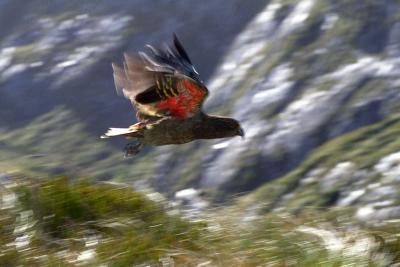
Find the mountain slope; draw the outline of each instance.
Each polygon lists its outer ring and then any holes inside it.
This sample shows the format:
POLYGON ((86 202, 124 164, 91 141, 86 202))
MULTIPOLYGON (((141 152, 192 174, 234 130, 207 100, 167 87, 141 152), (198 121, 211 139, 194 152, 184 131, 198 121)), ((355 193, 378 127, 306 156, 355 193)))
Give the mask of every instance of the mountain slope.
POLYGON ((206 4, 182 1, 175 3, 163 0, 151 2, 139 0, 124 2, 105 0, 83 3, 79 1, 56 1, 49 3, 38 0, 28 2, 5 0, 0 3, 0 64, 0 130, 3 134, 1 155, 3 170, 23 168, 38 173, 77 173, 103 179, 110 179, 114 177, 141 178, 150 176, 153 171, 151 153, 139 159, 122 160, 122 149, 126 142, 118 139, 104 141, 96 140, 109 127, 125 127, 135 123, 135 113, 129 101, 117 96, 114 89, 111 64, 122 60, 124 52, 136 52, 143 49, 146 43, 159 44, 170 41, 174 31, 179 35, 204 78, 208 77, 233 38, 267 1, 262 0, 244 4, 240 1, 213 1, 206 4), (227 19, 223 23, 220 19, 221 15, 227 19))
POLYGON ((398 37, 399 25, 395 10, 400 7, 396 1, 375 2, 339 1, 335 2, 304 0, 300 1, 271 1, 237 38, 209 84, 211 92, 207 110, 219 114, 228 114, 240 120, 247 134, 246 141, 236 139, 197 143, 181 147, 159 149, 164 154, 157 159, 158 165, 154 184, 161 190, 173 191, 189 185, 197 187, 223 198, 233 193, 251 190, 266 182, 284 175, 300 164, 309 153, 326 141, 369 124, 379 122, 391 114, 399 111, 399 41, 398 37), (189 172, 194 162, 202 165, 189 172), (384 22, 376 26, 376 21, 384 22))
POLYGON ((137 159, 133 165, 131 159, 124 160, 122 149, 118 150, 111 148, 98 136, 94 136, 87 131, 84 123, 80 121, 78 116, 64 107, 56 107, 54 110, 34 120, 23 128, 11 131, 7 130, 0 131, 0 170, 5 171, 14 171, 26 173, 31 173, 35 175, 44 176, 55 174, 70 174, 82 176, 86 176, 102 180, 118 179, 138 175, 143 177, 147 175, 150 176, 151 168, 150 160, 145 162, 137 159))
POLYGON ((180 213, 156 194, 145 194, 136 192, 129 186, 121 184, 92 183, 76 178, 55 177, 47 180, 39 180, 17 175, 10 176, 2 175, 0 181, 0 250, 0 266, 97 266, 101 265, 122 266, 158 266, 162 265, 195 266, 259 266, 267 262, 272 266, 317 266, 321 265, 336 266, 387 266, 399 263, 398 250, 400 240, 393 237, 398 231, 398 225, 363 228, 343 217, 338 221, 332 220, 332 216, 310 213, 305 216, 294 216, 279 214, 269 215, 245 220, 238 216, 236 209, 209 211, 201 220, 191 221, 181 218, 180 213))
POLYGON ((14 1, 3 1, 2 18, 7 18, 7 11, 20 12, 22 19, 9 29, 3 26, 0 31, 1 40, 0 114, 4 148, 2 158, 20 158, 23 163, 17 165, 35 168, 52 165, 41 156, 26 160, 23 155, 54 153, 53 167, 41 167, 43 171, 92 173, 102 179, 121 177, 130 182, 140 180, 171 196, 178 190, 194 187, 203 191, 214 200, 225 200, 238 193, 247 192, 285 175, 294 170, 317 148, 330 140, 368 125, 383 121, 400 110, 399 70, 400 42, 399 2, 394 0, 361 2, 352 0, 328 1, 303 0, 299 1, 284 0, 260 1, 243 4, 238 1, 218 1, 206 5, 183 2, 173 5, 168 1, 153 3, 134 1, 130 5, 103 0, 98 5, 74 3, 42 6, 33 3, 26 6, 14 1), (121 127, 132 123, 134 114, 129 103, 114 94, 109 62, 121 60, 123 50, 135 50, 151 40, 167 40, 176 29, 200 71, 211 76, 207 83, 211 93, 205 108, 207 112, 235 117, 240 120, 247 134, 245 140, 235 139, 198 141, 180 146, 149 148, 140 156, 127 162, 120 161, 122 140, 105 143, 90 142, 85 140, 95 140, 108 126, 121 127), (65 119, 56 107, 61 105, 70 117, 65 119), (54 130, 56 134, 41 136, 42 132, 54 130), (245 15, 235 19, 243 8, 245 15), (83 139, 70 138, 83 134, 83 139), (221 25, 220 17, 228 18, 221 25), (44 130, 26 130, 37 127, 44 130))
POLYGON ((256 203, 263 211, 282 210, 293 212, 298 212, 311 207, 317 208, 326 207, 344 207, 351 206, 355 209, 352 213, 356 218, 370 222, 399 218, 400 214, 398 206, 400 202, 399 193, 400 188, 399 179, 400 175, 399 162, 400 141, 398 137, 400 133, 400 118, 398 114, 378 123, 361 129, 337 138, 316 149, 299 167, 287 175, 273 182, 266 184, 242 199, 241 203, 251 207, 256 203))
POLYGON ((140 0, 119 3, 108 0, 89 2, 71 1, 67 3, 63 1, 46 2, 35 0, 28 3, 21 1, 5 0, 1 2, 0 19, 5 22, 0 24, 0 84, 2 88, 0 92, 0 115, 1 127, 13 128, 22 127, 31 120, 52 110, 55 106, 62 105, 80 115, 89 130, 96 134, 111 124, 122 125, 131 123, 134 118, 130 103, 116 96, 112 76, 111 62, 121 61, 125 52, 133 53, 143 49, 146 43, 157 45, 171 40, 173 32, 177 32, 186 46, 204 78, 208 78, 218 61, 232 39, 267 1, 259 0, 244 4, 240 1, 213 1, 206 4, 189 1, 172 2, 167 0, 159 0, 152 2, 140 0), (226 21, 219 20, 220 16, 226 17, 226 21), (207 53, 209 57, 204 57, 202 53, 207 53))

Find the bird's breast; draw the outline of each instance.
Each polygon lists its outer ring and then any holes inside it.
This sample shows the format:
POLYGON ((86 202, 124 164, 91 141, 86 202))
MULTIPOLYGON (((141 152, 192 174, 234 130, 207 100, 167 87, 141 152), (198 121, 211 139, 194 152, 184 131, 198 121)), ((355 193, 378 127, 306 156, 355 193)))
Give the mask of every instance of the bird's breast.
POLYGON ((196 122, 194 119, 186 119, 166 118, 168 119, 163 119, 158 122, 148 126, 144 134, 144 142, 148 144, 158 146, 162 145, 177 144, 182 144, 190 142, 196 138, 194 133, 196 122))

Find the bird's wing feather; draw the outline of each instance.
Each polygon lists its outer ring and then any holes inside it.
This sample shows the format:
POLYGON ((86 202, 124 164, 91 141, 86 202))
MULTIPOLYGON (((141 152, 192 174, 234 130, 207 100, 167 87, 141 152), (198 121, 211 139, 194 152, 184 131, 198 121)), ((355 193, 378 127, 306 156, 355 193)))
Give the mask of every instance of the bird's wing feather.
POLYGON ((184 48, 175 35, 173 45, 163 49, 159 49, 148 45, 149 53, 139 53, 140 57, 136 56, 125 55, 124 67, 113 64, 115 85, 118 93, 123 95, 134 103, 140 113, 152 116, 168 116, 184 118, 192 116, 200 111, 201 105, 209 92, 200 79, 184 48))
POLYGON ((124 66, 119 66, 115 64, 112 64, 114 75, 114 80, 116 89, 118 94, 124 96, 129 99, 133 102, 137 94, 145 90, 149 87, 154 83, 153 78, 153 73, 145 69, 145 65, 141 58, 125 54, 124 66))

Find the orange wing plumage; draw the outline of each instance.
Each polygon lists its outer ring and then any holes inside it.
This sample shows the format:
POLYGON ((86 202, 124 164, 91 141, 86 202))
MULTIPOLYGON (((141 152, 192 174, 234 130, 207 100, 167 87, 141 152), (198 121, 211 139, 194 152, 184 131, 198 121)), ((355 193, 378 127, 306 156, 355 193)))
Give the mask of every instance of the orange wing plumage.
POLYGON ((152 116, 169 116, 182 119, 191 117, 200 112, 202 104, 208 94, 208 90, 202 82, 183 47, 175 35, 173 45, 162 50, 149 46, 150 53, 140 53, 140 57, 125 55, 125 60, 123 68, 113 64, 114 76, 117 92, 121 93, 133 102, 141 115, 152 116))

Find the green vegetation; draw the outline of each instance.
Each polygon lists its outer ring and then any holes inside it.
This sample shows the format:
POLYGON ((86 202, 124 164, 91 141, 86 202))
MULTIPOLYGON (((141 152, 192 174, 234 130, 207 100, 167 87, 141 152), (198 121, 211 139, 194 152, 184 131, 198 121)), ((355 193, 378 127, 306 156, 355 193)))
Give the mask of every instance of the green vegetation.
MULTIPOLYGON (((161 176, 158 186, 170 196, 179 190, 198 185, 210 152, 205 140, 168 149, 169 157, 158 163, 154 150, 129 160, 121 160, 124 153, 90 133, 77 114, 63 107, 58 107, 21 128, 12 130, 0 127, 0 266, 176 266, 358 266, 398 266, 400 262, 400 237, 399 220, 381 219, 378 224, 355 216, 362 207, 370 208, 375 201, 355 198, 351 208, 339 206, 338 202, 356 191, 364 191, 366 195, 375 188, 390 187, 396 194, 400 193, 400 181, 385 181, 384 175, 374 170, 374 165, 384 157, 400 150, 400 103, 383 100, 384 112, 394 114, 378 123, 336 138, 316 149, 292 172, 268 183, 236 201, 232 206, 212 209, 188 218, 184 217, 177 207, 166 201, 154 202, 126 184, 106 184, 97 181, 110 180, 129 183, 139 178, 151 182, 156 163, 161 176), (324 186, 325 178, 339 165, 345 162, 354 167, 355 171, 347 173, 328 186, 324 186), (1 173, 23 173, 28 176, 15 175, 3 183, 1 173)), ((383 57, 388 50, 384 49, 385 32, 400 19, 400 15, 381 12, 384 6, 373 0, 359 1, 341 0, 333 2, 316 0, 302 26, 285 35, 279 26, 256 53, 239 64, 245 66, 262 57, 244 73, 231 72, 226 85, 240 75, 229 100, 215 108, 212 113, 229 115, 240 99, 259 83, 265 80, 278 65, 287 64, 291 74, 287 79, 297 84, 283 103, 272 103, 253 115, 272 125, 286 105, 311 92, 330 91, 339 81, 329 78, 329 74, 366 56, 383 57), (321 27, 328 19, 332 19, 330 27, 321 27), (367 33, 374 27, 379 35, 367 33)), ((264 179, 260 170, 266 162, 260 147, 265 140, 264 136, 255 136, 232 167, 237 170, 234 179, 220 187, 208 188, 201 192, 215 200, 230 200, 233 191, 248 190, 249 186, 264 179)), ((371 99, 377 99, 376 103, 391 90, 396 90, 389 77, 372 77, 360 83, 345 101, 337 118, 356 128, 359 121, 350 117, 360 115, 353 110, 371 99)), ((51 48, 37 51, 37 40, 16 46, 11 64, 36 62, 44 57, 44 69, 48 65, 45 58, 62 62, 80 45, 96 45, 103 39, 93 39, 92 43, 70 38, 51 48)), ((165 22, 164 15, 156 12, 152 19, 158 23, 146 23, 146 12, 134 18, 134 27, 125 27, 119 34, 124 39, 131 38, 133 33, 155 32, 165 22)), ((269 163, 290 162, 290 152, 282 145, 268 155, 269 163)), ((281 6, 275 16, 276 21, 282 22, 299 1, 281 0, 281 6)), ((70 99, 71 91, 86 85, 88 80, 77 80, 59 92, 60 99, 70 99)), ((72 11, 58 15, 45 14, 57 26, 81 13, 72 11)), ((383 205, 372 209, 399 207, 400 199, 382 194, 383 205)), ((307 137, 325 140, 326 131, 322 127, 307 137)), ((94 59, 109 62, 115 61, 115 55, 107 52, 94 59)), ((84 115, 93 112, 90 105, 73 105, 76 110, 85 110, 84 115)), ((92 82, 103 83, 96 75, 96 70, 87 69, 92 82)), ((63 77, 54 77, 54 82, 62 82, 70 77, 67 72, 63 77)), ((209 21, 196 19, 191 22, 207 25, 209 21)), ((85 98, 91 99, 93 92, 85 90, 85 98)), ((166 4, 162 10, 178 11, 166 4)), ((100 9, 89 16, 102 15, 100 9)), ((93 64, 90 59, 79 65, 93 64)), ((199 60, 210 60, 202 55, 199 60)))
POLYGON ((7 130, 0 131, 0 168, 4 170, 18 170, 24 173, 43 176, 59 174, 85 175, 94 179, 107 180, 123 176, 132 178, 137 177, 143 178, 149 175, 151 160, 148 160, 148 154, 138 159, 123 160, 123 154, 122 150, 116 150, 105 141, 96 136, 88 133, 84 125, 75 114, 62 107, 59 107, 46 114, 36 119, 23 128, 11 131, 7 130), (131 163, 135 160, 135 164, 131 163))
MULTIPOLYGON (((1 244, 0 267, 8 263, 12 266, 21 264, 25 266, 47 266, 50 262, 56 262, 62 266, 73 266, 70 259, 95 246, 96 260, 90 261, 91 265, 95 262, 113 263, 111 266, 131 266, 135 264, 156 262, 170 251, 183 251, 190 250, 202 251, 196 243, 199 239, 204 225, 200 223, 189 223, 176 216, 168 215, 160 203, 151 202, 143 194, 135 192, 130 188, 103 184, 94 185, 85 180, 71 181, 66 178, 56 178, 42 181, 28 180, 24 177, 25 181, 16 187, 15 191, 19 197, 19 203, 15 210, 3 210, 0 232, 1 236, 1 244), (18 245, 13 245, 13 238, 18 238, 18 232, 29 236, 30 244, 18 245), (18 209, 23 212, 18 214, 18 209)), ((180 255, 175 260, 179 262, 180 255)))
POLYGON ((211 266, 262 266, 266 263, 272 266, 385 266, 398 260, 400 240, 396 234, 399 226, 395 223, 385 226, 363 228, 349 221, 344 212, 316 213, 310 210, 298 216, 275 212, 267 215, 243 217, 242 211, 234 207, 209 211, 199 220, 190 222, 177 216, 175 211, 164 207, 166 203, 156 203, 148 199, 142 194, 122 185, 94 184, 86 180, 61 177, 50 179, 38 180, 25 177, 12 177, 12 186, 0 187, 1 204, 0 213, 0 266, 97 266, 101 265, 110 266, 160 266, 161 262, 173 262, 177 266, 196 266, 207 263, 211 266), (16 192, 17 199, 14 205, 4 207, 4 201, 11 192, 16 192))

